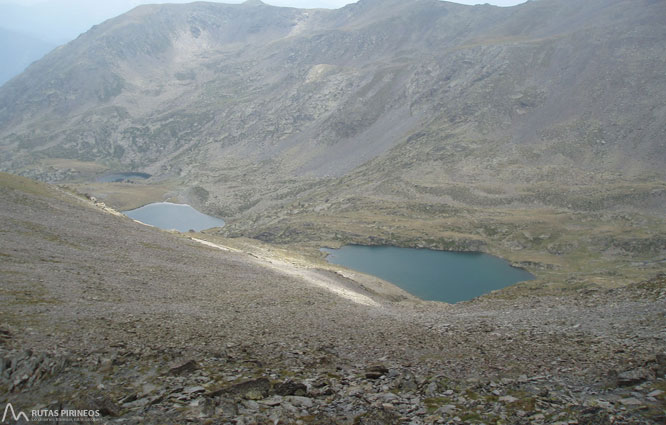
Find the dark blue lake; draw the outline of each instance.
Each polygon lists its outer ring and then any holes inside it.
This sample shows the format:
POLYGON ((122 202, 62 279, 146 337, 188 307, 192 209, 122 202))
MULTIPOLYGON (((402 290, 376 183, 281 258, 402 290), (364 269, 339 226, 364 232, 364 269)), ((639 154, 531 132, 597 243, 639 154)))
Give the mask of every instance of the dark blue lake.
POLYGON ((200 231, 214 227, 220 227, 224 225, 224 220, 204 214, 185 204, 176 204, 164 202, 145 205, 137 209, 123 212, 124 214, 143 223, 152 225, 159 228, 167 230, 176 230, 182 232, 186 232, 190 230, 200 231))
POLYGON ((111 173, 100 176, 95 180, 98 182, 106 183, 113 182, 121 182, 127 180, 144 180, 151 177, 151 175, 146 173, 136 172, 120 172, 116 173, 111 173))
POLYGON ((453 303, 472 299, 486 293, 523 281, 535 279, 532 274, 524 270, 513 267, 506 261, 500 258, 481 253, 453 252, 383 246, 370 246, 348 245, 338 249, 321 249, 328 254, 327 259, 330 263, 336 264, 379 277, 396 285, 421 299, 453 303))

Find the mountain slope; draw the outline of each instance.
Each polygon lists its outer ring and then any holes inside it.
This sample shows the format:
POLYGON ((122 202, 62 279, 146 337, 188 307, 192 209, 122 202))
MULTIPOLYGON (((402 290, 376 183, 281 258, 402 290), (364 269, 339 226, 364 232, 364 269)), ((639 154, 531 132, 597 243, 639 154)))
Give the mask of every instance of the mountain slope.
POLYGON ((334 11, 279 8, 258 4, 230 5, 208 4, 145 6, 96 27, 40 62, 1 92, 0 120, 4 169, 16 169, 39 156, 74 157, 159 171, 158 166, 198 166, 228 157, 256 160, 280 158, 287 173, 339 176, 434 124, 437 138, 461 130, 471 137, 545 150, 551 162, 559 160, 558 154, 573 157, 572 166, 639 174, 662 170, 665 115, 657 100, 664 95, 663 2, 604 0, 585 2, 543 0, 512 8, 468 7, 432 0, 416 0, 408 2, 362 2, 334 11), (633 161, 623 160, 630 151, 633 161))
MULTIPOLYGON (((147 183, 166 183, 170 193, 152 186, 150 192, 181 199, 226 220, 225 235, 312 244, 377 243, 488 251, 522 263, 549 282, 570 282, 573 277, 612 287, 663 270, 666 148, 666 74, 666 0, 541 0, 514 7, 466 6, 434 0, 384 1, 364 0, 337 10, 307 10, 271 7, 259 2, 231 5, 202 3, 144 6, 101 24, 41 60, 0 89, 0 168, 47 180, 86 175, 75 168, 143 171, 155 176, 147 183)), ((82 190, 108 197, 108 187, 85 186, 82 190)), ((159 199, 146 195, 143 202, 159 199)))
POLYGON ((28 414, 35 410, 99 410, 103 420, 150 424, 212 421, 258 423, 309 421, 330 424, 398 423, 403 418, 422 423, 453 414, 487 422, 521 422, 528 407, 531 414, 581 422, 601 422, 610 415, 625 424, 662 423, 663 397, 653 391, 662 388, 666 362, 663 355, 664 276, 620 290, 573 291, 554 297, 535 297, 516 288, 465 303, 450 305, 408 299, 393 303, 373 292, 372 280, 354 273, 355 281, 335 273, 284 261, 275 251, 268 257, 205 246, 188 237, 213 238, 209 235, 174 235, 109 213, 100 206, 63 189, 0 172, 0 303, 0 401, 28 414), (357 303, 338 294, 357 294, 373 302, 357 303), (346 290, 326 291, 316 278, 346 290), (598 408, 589 408, 591 392, 598 408), (631 402, 611 403, 625 398, 631 402))
POLYGON ((13 77, 19 74, 32 62, 41 58, 42 56, 55 47, 55 45, 26 35, 18 32, 0 28, 0 61, 3 65, 0 71, 0 86, 13 77))

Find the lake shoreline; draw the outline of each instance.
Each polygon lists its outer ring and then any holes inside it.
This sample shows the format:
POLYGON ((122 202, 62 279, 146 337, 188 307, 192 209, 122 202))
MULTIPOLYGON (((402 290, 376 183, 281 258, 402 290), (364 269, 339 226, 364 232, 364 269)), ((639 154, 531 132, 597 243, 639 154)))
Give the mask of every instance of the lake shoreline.
POLYGON ((198 231, 205 230, 217 227, 223 227, 225 224, 224 220, 200 212, 196 210, 188 204, 180 204, 169 202, 156 202, 131 210, 123 211, 123 214, 142 223, 154 226, 164 230, 175 230, 183 233, 193 231, 198 231))
POLYGON ((406 248, 388 245, 382 246, 369 246, 350 244, 337 249, 321 248, 320 251, 325 253, 327 262, 375 276, 395 285, 423 300, 453 303, 470 300, 515 284, 536 279, 534 275, 525 270, 515 267, 507 260, 483 252, 466 252, 442 251, 420 248, 406 248))

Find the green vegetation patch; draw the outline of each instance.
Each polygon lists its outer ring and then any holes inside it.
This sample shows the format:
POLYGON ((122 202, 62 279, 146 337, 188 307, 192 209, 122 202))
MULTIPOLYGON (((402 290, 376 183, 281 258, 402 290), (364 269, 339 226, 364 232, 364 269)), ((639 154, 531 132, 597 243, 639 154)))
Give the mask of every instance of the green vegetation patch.
POLYGON ((7 188, 18 191, 40 196, 54 198, 54 190, 47 185, 27 178, 10 174, 0 172, 0 188, 7 188))
POLYGON ((447 404, 451 404, 451 399, 443 396, 437 397, 431 397, 424 399, 424 403, 429 413, 433 413, 439 408, 447 404))

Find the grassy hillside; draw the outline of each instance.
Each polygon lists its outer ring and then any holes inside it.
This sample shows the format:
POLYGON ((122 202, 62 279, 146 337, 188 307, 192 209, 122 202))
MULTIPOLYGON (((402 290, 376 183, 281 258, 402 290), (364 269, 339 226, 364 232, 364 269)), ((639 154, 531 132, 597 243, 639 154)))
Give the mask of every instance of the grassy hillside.
POLYGON ((574 288, 553 297, 508 290, 458 305, 419 301, 400 295, 374 279, 330 266, 320 267, 308 257, 252 241, 224 240, 211 235, 178 235, 143 226, 65 190, 0 173, 0 303, 0 401, 26 412, 42 409, 98 409, 103 420, 133 423, 200 422, 372 424, 409 422, 518 423, 528 417, 534 424, 561 421, 608 423, 610 417, 627 424, 663 423, 666 362, 663 341, 666 284, 663 275, 617 290, 574 288))

